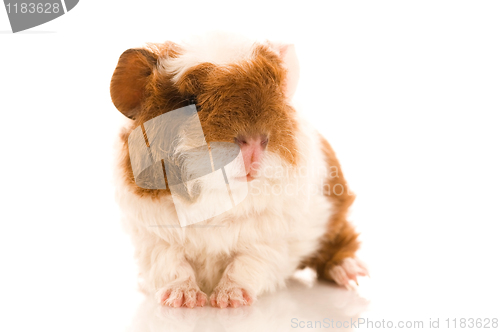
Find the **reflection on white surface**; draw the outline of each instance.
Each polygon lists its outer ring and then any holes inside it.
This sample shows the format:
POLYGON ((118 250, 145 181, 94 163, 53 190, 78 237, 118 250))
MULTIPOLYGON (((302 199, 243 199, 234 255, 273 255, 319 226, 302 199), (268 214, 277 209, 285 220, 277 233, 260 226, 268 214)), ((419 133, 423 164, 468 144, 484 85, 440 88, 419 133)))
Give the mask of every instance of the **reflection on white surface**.
MULTIPOLYGON (((135 314, 129 332, 168 332, 215 331, 219 332, 248 331, 257 331, 261 332, 274 331, 290 331, 305 330, 310 331, 329 330, 333 328, 320 327, 314 328, 298 328, 296 324, 292 324, 292 318, 294 322, 321 321, 347 321, 358 318, 367 308, 369 302, 355 291, 350 291, 339 287, 327 282, 317 282, 312 287, 296 280, 291 280, 287 288, 272 294, 262 296, 251 306, 236 308, 219 309, 208 306, 201 308, 190 309, 186 308, 172 308, 158 305, 152 297, 145 298, 135 314)), ((353 331, 349 328, 339 329, 335 327, 335 331, 353 331)))

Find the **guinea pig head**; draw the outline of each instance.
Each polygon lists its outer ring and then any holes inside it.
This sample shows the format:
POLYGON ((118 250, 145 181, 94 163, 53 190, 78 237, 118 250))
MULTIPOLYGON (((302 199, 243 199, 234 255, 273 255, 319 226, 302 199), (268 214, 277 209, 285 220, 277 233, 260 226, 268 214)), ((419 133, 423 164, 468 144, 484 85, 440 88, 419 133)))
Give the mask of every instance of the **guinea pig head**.
POLYGON ((126 143, 132 131, 152 119, 195 102, 205 142, 228 142, 235 143, 240 147, 245 165, 246 180, 251 181, 259 171, 262 162, 269 154, 291 165, 297 162, 296 136, 297 126, 294 108, 290 105, 298 80, 298 64, 293 45, 277 45, 269 43, 254 44, 247 53, 226 62, 204 61, 188 62, 191 50, 170 42, 161 44, 151 44, 144 48, 129 49, 122 54, 113 75, 110 88, 112 101, 120 112, 132 120, 131 125, 123 130, 122 137, 124 154, 122 165, 125 169, 128 181, 139 194, 161 195, 161 192, 170 192, 167 182, 166 191, 138 188, 134 181, 129 158, 131 153, 126 143))
POLYGON ((240 147, 244 160, 247 180, 252 180, 259 172, 262 161, 267 152, 278 156, 283 160, 292 165, 296 162, 296 128, 295 111, 290 105, 298 80, 298 64, 293 45, 275 46, 271 44, 255 44, 250 56, 230 63, 220 64, 206 62, 195 65, 175 76, 175 84, 182 95, 194 98, 198 107, 200 121, 207 141, 235 142, 240 147))

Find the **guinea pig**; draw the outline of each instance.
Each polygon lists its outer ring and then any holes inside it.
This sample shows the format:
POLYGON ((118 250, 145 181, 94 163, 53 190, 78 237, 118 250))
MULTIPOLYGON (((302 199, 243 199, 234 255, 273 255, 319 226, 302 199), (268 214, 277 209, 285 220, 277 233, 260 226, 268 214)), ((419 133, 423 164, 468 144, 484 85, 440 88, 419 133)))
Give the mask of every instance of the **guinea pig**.
MULTIPOLYGON (((293 45, 217 35, 184 43, 165 42, 127 50, 121 55, 111 80, 110 90, 112 100, 117 109, 128 118, 118 140, 117 181, 116 198, 123 213, 123 222, 133 241, 140 272, 141 289, 155 297, 159 303, 173 307, 195 307, 207 304, 220 308, 250 305, 263 293, 278 290, 298 269, 313 268, 319 278, 350 288, 359 276, 367 275, 367 267, 355 256, 360 246, 358 234, 346 216, 354 198, 347 185, 334 152, 327 141, 298 114, 292 102, 299 76, 298 60, 293 45), (201 131, 177 130, 178 150, 197 148, 195 142, 215 142, 230 143, 237 147, 243 171, 238 178, 247 190, 244 198, 222 213, 189 225, 181 225, 171 179, 165 176, 164 188, 150 188, 139 185, 130 160, 138 153, 135 146, 129 144, 132 132, 144 133, 144 124, 154 119, 194 104, 201 131)), ((209 190, 209 183, 200 180, 180 201, 185 211, 211 209, 223 194, 219 189, 209 190)), ((155 127, 174 127, 178 125, 166 122, 155 127)))

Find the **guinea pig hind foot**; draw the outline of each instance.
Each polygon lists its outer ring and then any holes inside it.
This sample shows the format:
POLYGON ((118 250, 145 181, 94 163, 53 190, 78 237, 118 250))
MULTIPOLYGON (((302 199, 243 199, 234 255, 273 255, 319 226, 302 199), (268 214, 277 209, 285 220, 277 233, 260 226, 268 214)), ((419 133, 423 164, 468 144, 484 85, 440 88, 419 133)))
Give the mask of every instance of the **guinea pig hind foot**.
POLYGON ((362 276, 369 276, 368 270, 366 266, 362 261, 357 258, 345 258, 341 263, 330 268, 329 272, 330 278, 334 281, 339 285, 350 289, 354 288, 351 282, 352 280, 358 285, 357 277, 362 276))

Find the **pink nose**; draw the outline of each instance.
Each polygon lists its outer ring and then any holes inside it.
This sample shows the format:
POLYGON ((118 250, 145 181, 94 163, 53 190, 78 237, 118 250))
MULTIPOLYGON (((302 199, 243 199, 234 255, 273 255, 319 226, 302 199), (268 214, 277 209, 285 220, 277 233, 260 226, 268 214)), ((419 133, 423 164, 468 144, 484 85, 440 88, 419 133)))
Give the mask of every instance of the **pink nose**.
POLYGON ((254 136, 239 136, 234 140, 240 147, 243 156, 245 167, 246 172, 249 179, 257 173, 262 157, 263 153, 268 143, 268 138, 264 135, 258 135, 254 136))

